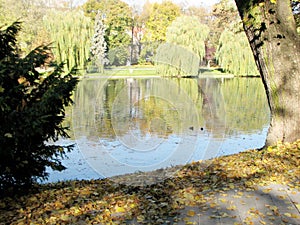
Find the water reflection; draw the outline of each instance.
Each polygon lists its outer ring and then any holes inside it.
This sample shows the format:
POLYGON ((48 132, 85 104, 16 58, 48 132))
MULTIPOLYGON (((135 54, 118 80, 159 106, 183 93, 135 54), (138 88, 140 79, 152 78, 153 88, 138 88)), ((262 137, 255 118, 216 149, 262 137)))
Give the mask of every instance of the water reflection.
POLYGON ((251 148, 260 148, 264 142, 269 122, 269 113, 263 87, 259 79, 165 79, 158 78, 140 79, 127 78, 129 79, 83 79, 79 84, 74 98, 75 104, 73 108, 72 129, 75 140, 83 157, 98 174, 105 177, 139 171, 147 171, 179 164, 184 164, 193 160, 206 159, 222 155, 230 154, 251 148))

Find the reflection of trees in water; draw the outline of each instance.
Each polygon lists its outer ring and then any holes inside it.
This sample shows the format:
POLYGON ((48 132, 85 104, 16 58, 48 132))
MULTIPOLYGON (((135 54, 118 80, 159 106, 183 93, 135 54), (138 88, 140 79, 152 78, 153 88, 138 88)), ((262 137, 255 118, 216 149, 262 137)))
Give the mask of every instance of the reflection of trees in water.
POLYGON ((107 80, 103 79, 87 79, 81 81, 78 86, 76 91, 74 100, 75 104, 73 108, 73 129, 76 129, 76 133, 83 136, 90 137, 98 137, 99 133, 110 136, 114 133, 111 126, 110 117, 111 113, 109 107, 114 98, 114 92, 116 89, 115 85, 116 81, 112 80, 107 82, 107 80))
POLYGON ((268 126, 270 118, 270 114, 267 102, 267 100, 262 83, 260 79, 253 78, 247 79, 242 78, 240 79, 235 79, 225 80, 221 87, 224 98, 226 109, 226 125, 229 129, 227 133, 229 134, 242 132, 243 133, 255 133, 258 131, 262 130, 262 128, 268 126))
POLYGON ((172 134, 178 134, 192 128, 194 130, 203 128, 209 132, 215 137, 220 137, 224 134, 245 133, 254 133, 260 130, 267 125, 269 115, 265 95, 259 79, 231 79, 227 80, 215 79, 119 79, 112 80, 99 79, 81 81, 76 92, 75 99, 73 126, 77 133, 81 134, 90 138, 96 137, 111 138, 115 138, 117 129, 118 135, 124 135, 134 129, 139 130, 139 135, 154 135, 162 137, 172 134))
POLYGON ((185 93, 183 93, 184 90, 178 87, 173 81, 162 79, 143 79, 139 80, 132 80, 128 83, 126 92, 122 92, 115 103, 113 112, 115 127, 116 125, 118 131, 123 129, 123 133, 133 130, 139 130, 139 135, 153 135, 161 137, 165 137, 173 133, 177 134, 182 133, 183 130, 196 123, 198 118, 195 115, 195 111, 194 102, 189 103, 188 100, 191 98, 185 93), (127 116, 126 111, 129 115, 127 116))
POLYGON ((198 112, 202 115, 205 125, 205 129, 211 133, 215 137, 222 138, 226 131, 226 124, 225 117, 224 102, 220 85, 220 79, 211 79, 207 78, 205 79, 198 79, 198 91, 202 97, 202 110, 198 112))
POLYGON ((269 124, 269 116, 270 114, 268 108, 267 101, 261 81, 258 79, 250 78, 252 79, 198 79, 198 83, 199 91, 202 96, 202 115, 205 122, 205 127, 216 137, 223 134, 228 135, 232 135, 240 133, 255 133, 261 130, 269 124))
POLYGON ((152 96, 152 97, 141 99, 139 102, 139 107, 142 112, 142 117, 137 117, 133 118, 135 123, 139 124, 139 128, 145 136, 149 131, 151 134, 155 134, 161 137, 171 134, 174 132, 178 133, 180 131, 180 127, 178 126, 179 116, 177 110, 172 105, 160 98, 156 98, 152 96))

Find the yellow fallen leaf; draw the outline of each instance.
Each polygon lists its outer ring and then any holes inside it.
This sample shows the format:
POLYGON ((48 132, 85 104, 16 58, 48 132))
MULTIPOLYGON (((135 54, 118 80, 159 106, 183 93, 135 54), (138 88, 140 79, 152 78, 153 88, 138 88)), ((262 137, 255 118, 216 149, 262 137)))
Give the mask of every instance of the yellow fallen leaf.
POLYGON ((219 219, 222 218, 218 215, 211 215, 210 218, 213 219, 219 219))
POLYGON ((282 218, 282 220, 284 223, 288 223, 289 222, 286 218, 282 218))
POLYGON ((224 218, 230 217, 229 216, 229 214, 228 214, 224 212, 225 213, 222 213, 221 217, 224 218))
POLYGON ((286 215, 288 217, 297 219, 300 217, 298 215, 291 213, 286 213, 283 215, 286 215))
POLYGON ((298 219, 300 217, 296 214, 291 214, 292 218, 298 219))
POLYGON ((266 222, 265 222, 261 220, 259 222, 264 225, 266 225, 266 222))
POLYGON ((269 217, 268 219, 272 221, 275 221, 276 220, 275 217, 269 217))
POLYGON ((115 211, 116 209, 116 212, 122 213, 126 211, 124 208, 125 207, 122 207, 116 206, 115 211))
POLYGON ((237 207, 234 205, 230 205, 232 206, 228 206, 226 209, 231 211, 236 210, 237 207))
POLYGON ((74 210, 73 214, 76 216, 80 215, 81 213, 81 211, 77 206, 74 210))
POLYGON ((273 189, 269 188, 268 189, 264 189, 263 191, 264 193, 268 193, 273 189))
POLYGON ((65 222, 69 221, 70 219, 71 218, 67 215, 61 215, 60 219, 65 222))
POLYGON ((60 201, 56 201, 54 204, 54 205, 56 209, 60 209, 64 207, 64 206, 60 201))
POLYGON ((223 203, 226 203, 227 201, 227 200, 222 198, 219 200, 223 203))
POLYGON ((57 220, 58 219, 54 216, 52 216, 49 218, 49 222, 53 224, 55 224, 57 220))
POLYGON ((278 207, 276 206, 270 206, 270 209, 273 211, 277 211, 278 209, 278 207))
POLYGON ((289 213, 284 213, 284 215, 291 218, 293 216, 289 213))
POLYGON ((191 217, 195 216, 195 211, 193 210, 189 210, 187 213, 187 215, 191 217))
POLYGON ((189 218, 187 217, 183 218, 183 221, 187 222, 185 223, 189 222, 189 218))
POLYGON ((146 218, 142 215, 138 215, 140 216, 137 216, 137 221, 139 222, 143 222, 145 219, 146 218))
POLYGON ((233 198, 241 198, 241 196, 239 195, 234 195, 233 198))
POLYGON ((282 200, 286 199, 286 196, 285 196, 279 195, 281 196, 276 196, 280 199, 284 199, 282 200))
POLYGON ((188 225, 192 225, 196 224, 196 222, 188 221, 187 220, 185 224, 188 225))
POLYGON ((131 208, 137 207, 136 206, 136 204, 134 203, 132 203, 128 206, 131 208))
POLYGON ((215 203, 211 203, 210 206, 212 208, 214 208, 219 205, 215 203))

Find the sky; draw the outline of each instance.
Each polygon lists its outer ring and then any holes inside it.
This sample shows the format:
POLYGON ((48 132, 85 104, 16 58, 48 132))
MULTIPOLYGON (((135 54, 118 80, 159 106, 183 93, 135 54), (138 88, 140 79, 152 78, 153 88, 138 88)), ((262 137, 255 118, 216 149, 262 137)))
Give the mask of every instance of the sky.
MULTIPOLYGON (((172 0, 173 2, 178 4, 179 3, 183 3, 188 6, 210 6, 220 1, 221 0, 172 0)), ((145 0, 123 0, 123 1, 129 3, 127 4, 142 5, 147 1, 145 0)), ((162 2, 162 0, 148 0, 151 2, 162 2)))
MULTIPOLYGON (((220 0, 170 0, 173 2, 177 4, 182 3, 188 7, 189 6, 211 6, 218 2, 220 2, 220 0)), ((143 6, 144 4, 147 0, 121 0, 131 5, 136 5, 143 6)), ((76 4, 82 4, 87 1, 85 0, 74 0, 76 4)), ((154 2, 162 2, 162 0, 148 0, 153 3, 154 2)))

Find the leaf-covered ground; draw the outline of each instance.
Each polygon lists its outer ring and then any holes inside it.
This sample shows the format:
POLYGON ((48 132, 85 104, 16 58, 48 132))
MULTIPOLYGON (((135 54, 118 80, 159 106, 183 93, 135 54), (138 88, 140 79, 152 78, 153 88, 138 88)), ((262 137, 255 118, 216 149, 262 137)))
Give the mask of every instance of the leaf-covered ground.
MULTIPOLYGON (((300 208, 298 199, 300 190, 300 139, 296 142, 281 144, 259 151, 253 150, 234 155, 222 157, 207 161, 191 163, 174 172, 172 176, 166 176, 166 170, 158 172, 164 176, 156 182, 146 185, 129 185, 130 179, 134 179, 134 175, 121 177, 114 179, 83 181, 73 181, 37 186, 36 190, 29 194, 21 196, 7 197, 0 199, 0 224, 148 224, 216 224, 224 219, 226 224, 300 224, 299 212, 300 208), (263 198, 268 197, 273 201, 265 203, 262 208, 257 207, 254 203, 260 201, 256 194, 259 189, 263 198), (279 189, 273 193, 271 188, 273 184, 282 185, 283 189, 279 189), (291 204, 283 209, 280 208, 280 201, 291 204), (254 204, 244 212, 241 207, 249 204, 254 204), (286 187, 288 187, 289 194, 286 194, 286 187), (237 219, 240 214, 245 215, 237 219), (272 191, 273 198, 269 196, 272 191), (292 200, 290 196, 295 196, 292 200), (239 210, 239 214, 234 213, 239 210)), ((151 173, 135 175, 147 179, 151 179, 151 173)))

